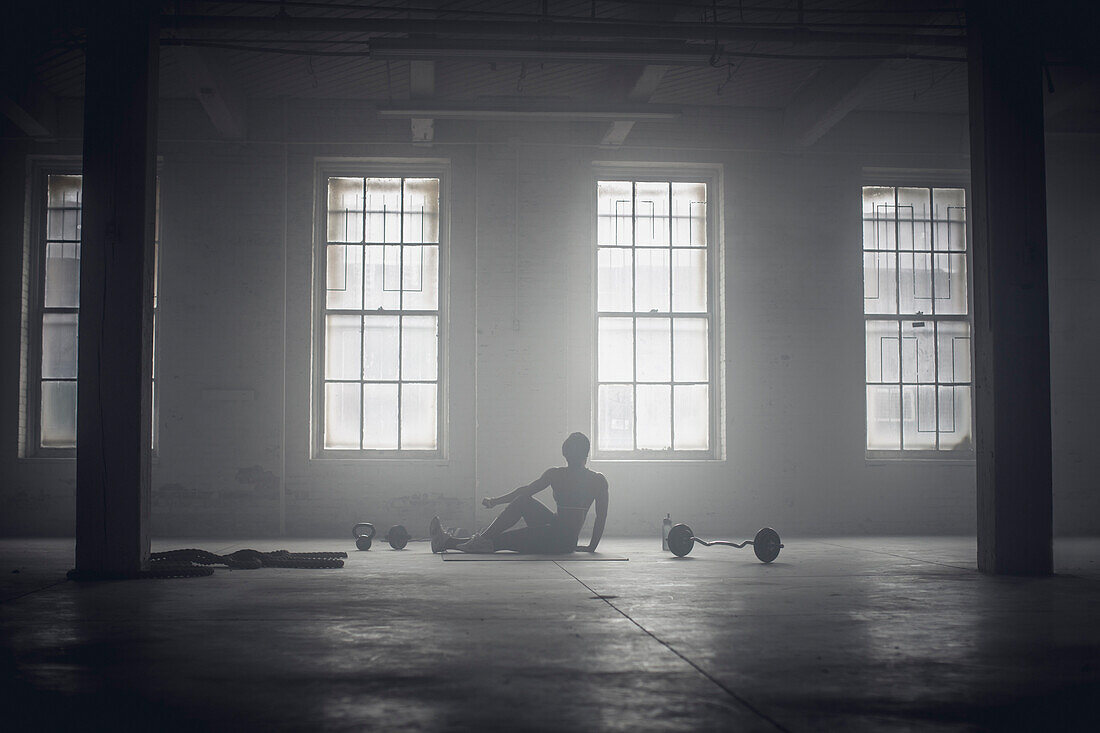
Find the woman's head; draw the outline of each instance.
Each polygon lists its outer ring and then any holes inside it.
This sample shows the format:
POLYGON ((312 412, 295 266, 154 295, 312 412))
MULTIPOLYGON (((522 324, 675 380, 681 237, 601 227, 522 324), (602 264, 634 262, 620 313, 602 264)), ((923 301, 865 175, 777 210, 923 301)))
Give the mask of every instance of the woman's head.
POLYGON ((587 436, 579 432, 572 432, 562 444, 562 453, 569 465, 584 465, 588 457, 590 449, 590 442, 587 436))

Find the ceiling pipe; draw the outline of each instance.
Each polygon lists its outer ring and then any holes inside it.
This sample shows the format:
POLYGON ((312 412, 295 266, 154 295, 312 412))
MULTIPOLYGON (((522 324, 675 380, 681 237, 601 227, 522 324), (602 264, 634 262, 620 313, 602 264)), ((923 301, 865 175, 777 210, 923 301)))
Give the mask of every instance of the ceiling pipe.
POLYGON ((247 32, 360 33, 400 33, 422 35, 535 38, 543 39, 594 38, 699 41, 715 43, 743 41, 789 43, 882 44, 897 46, 966 48, 966 36, 920 33, 899 33, 820 31, 807 28, 766 28, 724 23, 691 23, 683 22, 620 24, 548 21, 483 21, 415 19, 279 16, 273 17, 209 15, 168 15, 162 16, 162 28, 169 29, 233 30, 247 32))

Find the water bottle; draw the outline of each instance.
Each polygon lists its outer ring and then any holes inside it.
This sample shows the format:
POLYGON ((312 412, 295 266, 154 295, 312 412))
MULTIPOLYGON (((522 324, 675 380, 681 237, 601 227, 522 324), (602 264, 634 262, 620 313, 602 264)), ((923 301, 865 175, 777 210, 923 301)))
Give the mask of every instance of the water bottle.
POLYGON ((666 518, 662 519, 662 550, 667 551, 669 550, 668 539, 672 524, 670 517, 670 514, 666 514, 666 518))

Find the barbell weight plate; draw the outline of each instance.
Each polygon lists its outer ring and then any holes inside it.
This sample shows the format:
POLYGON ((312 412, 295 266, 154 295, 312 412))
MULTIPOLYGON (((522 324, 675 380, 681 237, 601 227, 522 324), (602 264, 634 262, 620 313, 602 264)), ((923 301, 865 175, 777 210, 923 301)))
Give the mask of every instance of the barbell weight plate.
POLYGON ((372 544, 372 540, 370 536, 363 535, 356 538, 356 545, 359 550, 369 550, 372 544))
POLYGON ((764 527, 757 532, 753 541, 753 548, 758 559, 765 563, 769 563, 775 560, 780 553, 781 545, 781 540, 779 534, 773 529, 769 527, 764 527))
POLYGON ((399 550, 404 548, 411 537, 404 526, 400 525, 395 525, 389 529, 385 538, 393 549, 399 550))
POLYGON ((678 557, 683 557, 690 553, 695 543, 692 530, 685 524, 680 523, 675 525, 670 529, 668 537, 668 545, 671 552, 678 557))
POLYGON ((353 528, 353 538, 358 539, 364 536, 372 540, 375 535, 376 531, 372 523, 356 523, 353 528), (360 532, 360 528, 364 528, 362 532, 360 532))

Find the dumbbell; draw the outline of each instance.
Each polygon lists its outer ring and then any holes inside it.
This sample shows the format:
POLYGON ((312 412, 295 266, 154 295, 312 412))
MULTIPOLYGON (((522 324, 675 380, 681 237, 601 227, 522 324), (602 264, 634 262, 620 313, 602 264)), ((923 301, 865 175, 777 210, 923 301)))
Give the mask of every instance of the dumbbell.
MULTIPOLYGON (((356 541, 356 545, 359 550, 370 550, 376 531, 372 523, 356 523, 353 528, 353 536, 356 541)), ((383 540, 387 541, 393 549, 398 550, 405 548, 411 537, 403 525, 393 525, 388 531, 383 540)))
POLYGON ((769 527, 762 528, 756 534, 753 540, 737 543, 722 540, 708 541, 696 537, 689 526, 681 523, 673 526, 669 532, 668 539, 669 548, 677 557, 683 557, 690 553, 696 542, 705 546, 722 545, 738 548, 742 548, 747 545, 752 545, 757 558, 765 563, 769 563, 776 559, 783 545, 777 532, 769 527))

